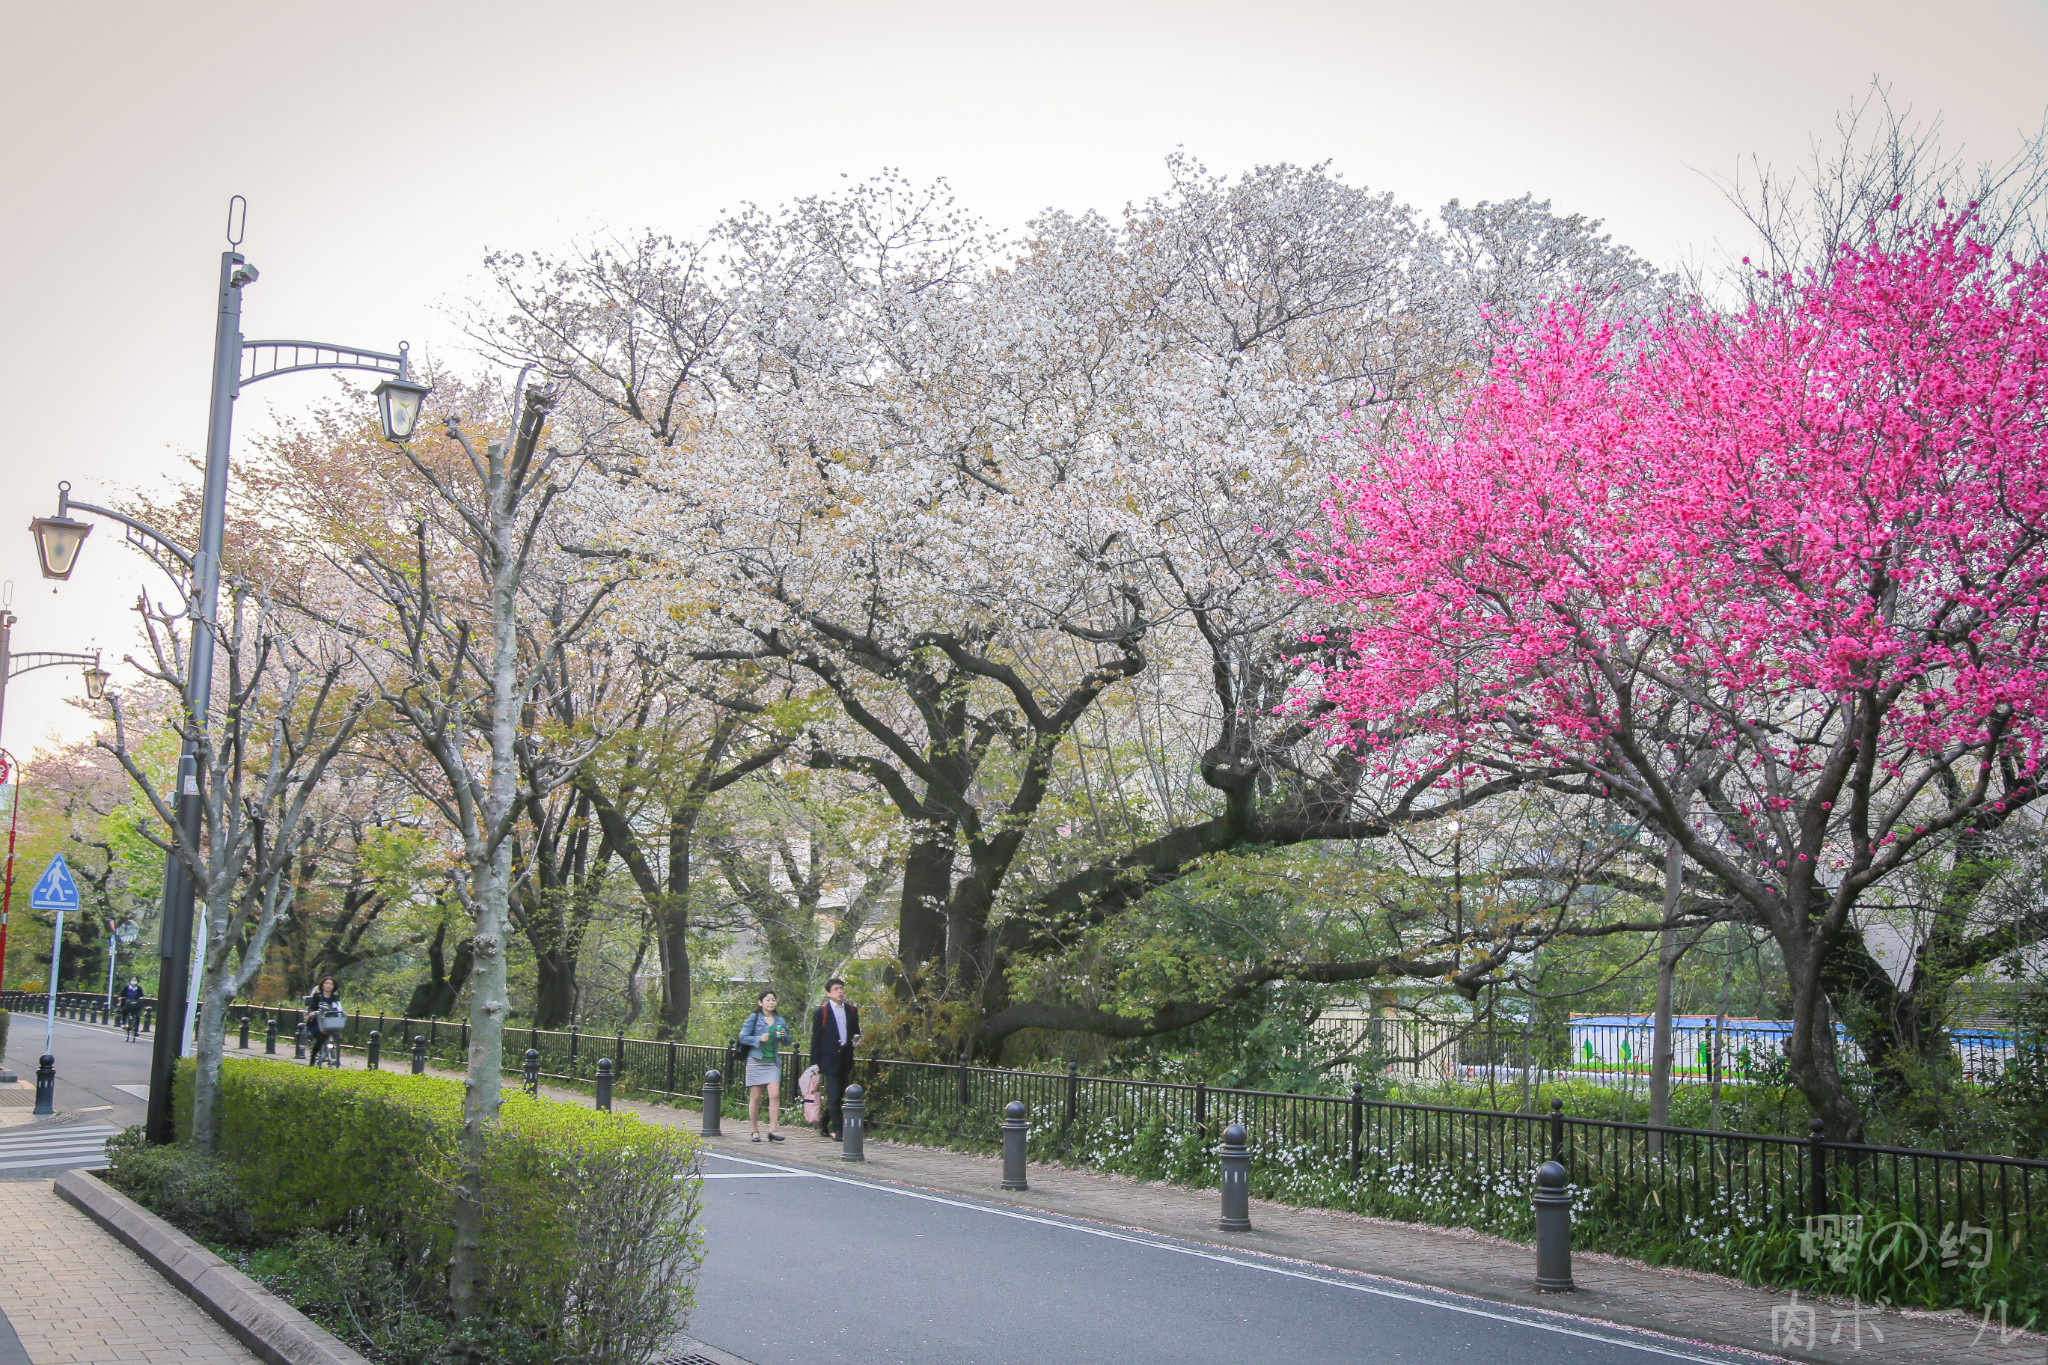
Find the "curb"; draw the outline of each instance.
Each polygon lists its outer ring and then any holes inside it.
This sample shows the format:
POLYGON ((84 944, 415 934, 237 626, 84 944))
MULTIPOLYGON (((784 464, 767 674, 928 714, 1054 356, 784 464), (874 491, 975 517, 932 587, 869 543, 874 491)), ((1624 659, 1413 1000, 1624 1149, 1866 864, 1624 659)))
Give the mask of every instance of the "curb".
POLYGON ((54 1183, 55 1195, 79 1209, 135 1252, 268 1365, 369 1365, 368 1361, 292 1307, 157 1216, 82 1169, 60 1175, 54 1183))

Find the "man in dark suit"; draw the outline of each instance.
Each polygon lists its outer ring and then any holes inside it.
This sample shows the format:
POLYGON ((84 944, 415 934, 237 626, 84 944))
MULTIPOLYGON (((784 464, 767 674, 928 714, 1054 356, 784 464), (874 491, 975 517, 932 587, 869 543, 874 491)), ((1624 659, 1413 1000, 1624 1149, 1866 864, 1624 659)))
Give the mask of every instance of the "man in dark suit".
POLYGON ((861 1040, 857 1006, 846 1002, 844 981, 835 977, 826 984, 826 1000, 813 1012, 811 1054, 821 1074, 820 1137, 835 1138, 842 1136, 842 1108, 844 1089, 852 1077, 855 1049, 861 1040))

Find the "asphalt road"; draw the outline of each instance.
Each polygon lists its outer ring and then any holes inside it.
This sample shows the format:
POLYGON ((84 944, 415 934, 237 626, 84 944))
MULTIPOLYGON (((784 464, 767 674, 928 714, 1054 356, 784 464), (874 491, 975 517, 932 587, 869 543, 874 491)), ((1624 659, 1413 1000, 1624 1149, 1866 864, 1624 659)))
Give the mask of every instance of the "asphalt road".
MULTIPOLYGON (((21 1126, 0 1127, 0 1179, 48 1179, 66 1169, 103 1164, 94 1141, 62 1142, 58 1136, 86 1128, 116 1131, 144 1121, 151 1044, 147 1036, 130 1043, 120 1029, 58 1020, 52 1045, 57 1075, 55 1098, 56 1117, 21 1126), (115 1087, 133 1086, 133 1093, 115 1087)), ((14 1011, 10 1022, 5 1064, 27 1085, 32 1084, 44 1042, 43 1017, 14 1011)))
POLYGON ((994 1205, 716 1155, 707 1162, 707 1252, 689 1335, 762 1365, 823 1365, 834 1362, 976 1365, 1029 1362, 1195 1365, 1265 1361, 1331 1365, 1341 1362, 1513 1362, 1517 1365, 1655 1365, 1675 1361, 1756 1361, 1752 1355, 1249 1253, 1232 1252, 994 1205))

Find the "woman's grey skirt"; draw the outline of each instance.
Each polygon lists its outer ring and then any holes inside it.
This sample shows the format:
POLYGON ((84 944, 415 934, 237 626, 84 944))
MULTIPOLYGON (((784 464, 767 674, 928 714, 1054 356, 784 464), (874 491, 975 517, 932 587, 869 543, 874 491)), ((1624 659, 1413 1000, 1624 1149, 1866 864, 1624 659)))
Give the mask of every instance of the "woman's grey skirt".
POLYGON ((780 1082, 781 1070, 778 1062, 762 1061, 750 1056, 745 1062, 745 1083, 748 1087, 780 1082))

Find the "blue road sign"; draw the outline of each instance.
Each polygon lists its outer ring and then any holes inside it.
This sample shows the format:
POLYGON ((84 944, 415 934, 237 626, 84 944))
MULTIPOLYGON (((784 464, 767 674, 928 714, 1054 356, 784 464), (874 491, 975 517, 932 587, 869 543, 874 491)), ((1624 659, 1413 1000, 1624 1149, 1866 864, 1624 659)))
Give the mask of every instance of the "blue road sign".
POLYGON ((80 904, 79 892, 63 855, 57 855, 35 883, 30 900, 31 908, 41 910, 76 911, 80 904))

